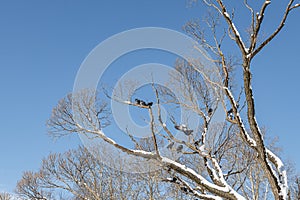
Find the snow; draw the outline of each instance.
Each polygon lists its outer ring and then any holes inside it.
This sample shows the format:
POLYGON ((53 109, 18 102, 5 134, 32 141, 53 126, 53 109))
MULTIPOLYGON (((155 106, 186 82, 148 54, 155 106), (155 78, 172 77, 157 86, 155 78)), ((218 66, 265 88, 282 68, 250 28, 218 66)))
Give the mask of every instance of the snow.
POLYGON ((230 194, 234 195, 237 200, 245 200, 245 198, 239 194, 228 185, 227 185, 224 187, 219 186, 209 182, 203 177, 192 169, 187 167, 186 166, 179 163, 177 163, 177 162, 165 157, 162 157, 161 160, 163 163, 168 164, 174 165, 186 174, 186 176, 193 177, 195 177, 192 179, 198 179, 196 182, 199 184, 207 186, 205 187, 210 189, 215 190, 226 193, 230 193, 230 194))
POLYGON ((237 37, 240 38, 240 35, 238 31, 237 32, 237 28, 236 28, 234 23, 232 23, 232 26, 234 30, 237 37))
POLYGON ((229 22, 233 32, 235 35, 237 39, 238 37, 238 43, 240 43, 242 47, 243 51, 244 49, 247 54, 249 51, 245 46, 242 40, 239 32, 238 31, 238 30, 235 25, 230 18, 230 16, 226 11, 224 12, 223 13, 223 14, 227 19, 229 22))
POLYGON ((278 170, 278 171, 282 171, 281 170, 284 166, 282 162, 273 152, 268 149, 266 151, 268 155, 269 156, 270 156, 275 160, 276 164, 275 164, 278 170))
POLYGON ((147 155, 153 156, 156 154, 142 150, 132 150, 133 153, 147 155))
POLYGON ((288 190, 287 179, 286 171, 284 170, 282 173, 282 179, 283 183, 279 183, 280 189, 281 187, 280 195, 284 196, 283 197, 283 199, 287 199, 288 190))
POLYGON ((224 16, 228 18, 230 18, 229 14, 226 12, 224 12, 224 16))
POLYGON ((205 151, 205 145, 204 144, 200 146, 199 150, 203 152, 205 151))
POLYGON ((258 20, 261 20, 262 16, 260 15, 258 15, 258 20))
POLYGON ((173 178, 166 178, 167 181, 173 181, 173 178))
MULTIPOLYGON (((244 125, 238 112, 237 114, 237 118, 239 122, 240 126, 243 131, 245 136, 248 143, 253 147, 257 146, 257 145, 254 139, 251 138, 249 134, 248 134, 244 125)), ((232 94, 227 87, 223 87, 224 90, 226 90, 229 96, 229 98, 233 100, 234 107, 237 107, 237 105, 232 94)))
POLYGON ((206 140, 207 127, 205 127, 203 132, 202 135, 202 143, 205 144, 206 140))
POLYGON ((274 163, 277 169, 279 176, 279 185, 281 189, 280 192, 280 196, 281 194, 284 198, 285 200, 287 197, 288 188, 287 179, 287 174, 285 169, 284 171, 284 166, 282 162, 274 153, 267 149, 266 150, 266 151, 269 157, 272 157, 272 160, 275 160, 275 163, 274 163))

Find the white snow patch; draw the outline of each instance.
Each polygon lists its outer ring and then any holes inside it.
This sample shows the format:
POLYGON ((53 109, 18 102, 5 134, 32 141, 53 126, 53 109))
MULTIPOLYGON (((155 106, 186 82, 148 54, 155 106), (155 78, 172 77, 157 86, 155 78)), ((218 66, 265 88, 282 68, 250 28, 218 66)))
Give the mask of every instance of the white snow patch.
POLYGON ((260 15, 258 15, 258 20, 261 20, 262 16, 260 15))
POLYGON ((226 12, 223 13, 225 17, 230 18, 230 15, 226 12))
POLYGON ((234 23, 232 23, 232 26, 234 30, 236 35, 237 35, 238 38, 240 38, 240 35, 236 28, 234 23))

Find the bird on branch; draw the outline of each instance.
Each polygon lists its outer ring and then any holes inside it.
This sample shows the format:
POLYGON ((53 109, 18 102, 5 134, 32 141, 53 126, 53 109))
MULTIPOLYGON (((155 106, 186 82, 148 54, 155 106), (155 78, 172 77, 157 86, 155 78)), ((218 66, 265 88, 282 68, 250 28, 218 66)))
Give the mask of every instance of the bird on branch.
POLYGON ((167 147, 168 149, 172 149, 174 145, 174 142, 171 142, 167 147))
POLYGON ((209 108, 208 112, 208 116, 211 116, 213 113, 213 109, 211 108, 209 108))
POLYGON ((183 132, 184 133, 188 136, 192 134, 193 130, 186 128, 188 127, 184 124, 180 124, 182 125, 176 125, 174 126, 175 128, 176 129, 183 132))
POLYGON ((148 107, 150 108, 153 104, 153 102, 149 102, 147 103, 144 101, 136 98, 135 100, 135 104, 139 106, 148 107))
POLYGON ((177 152, 178 153, 182 151, 183 147, 183 145, 179 145, 176 150, 177 152))

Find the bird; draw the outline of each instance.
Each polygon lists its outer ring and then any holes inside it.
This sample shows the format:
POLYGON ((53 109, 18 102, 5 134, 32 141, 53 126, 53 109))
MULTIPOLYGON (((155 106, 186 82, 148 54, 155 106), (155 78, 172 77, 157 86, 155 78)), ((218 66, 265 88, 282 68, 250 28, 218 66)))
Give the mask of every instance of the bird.
POLYGON ((227 114, 228 116, 232 114, 233 113, 233 109, 231 107, 231 109, 227 111, 227 114))
POLYGON ((136 98, 135 101, 137 105, 140 105, 140 100, 136 98))
POLYGON ((153 102, 148 102, 147 106, 151 107, 153 104, 153 102))
POLYGON ((175 125, 175 129, 182 131, 185 127, 186 129, 186 125, 182 124, 183 125, 175 125))
POLYGON ((209 108, 208 113, 209 116, 211 116, 213 112, 213 109, 211 108, 209 108))
POLYGON ((227 111, 227 116, 230 117, 231 120, 233 117, 233 109, 231 107, 231 109, 227 111))
POLYGON ((188 189, 185 187, 180 187, 181 190, 185 192, 188 192, 188 189))
POLYGON ((200 139, 194 142, 195 147, 196 146, 198 146, 200 144, 201 140, 200 139))
POLYGON ((194 130, 187 130, 183 131, 187 136, 191 135, 193 131, 194 130))
POLYGON ((153 102, 149 102, 147 103, 144 101, 136 98, 135 101, 136 105, 147 107, 151 107, 153 104, 153 102))
POLYGON ((140 103, 140 105, 145 106, 147 106, 147 103, 145 101, 141 100, 140 103))
POLYGON ((176 176, 175 178, 174 176, 171 181, 171 182, 175 183, 177 180, 176 176))
POLYGON ((184 124, 180 124, 182 125, 177 125, 173 126, 176 127, 174 128, 181 131, 185 133, 187 136, 192 134, 193 130, 186 128, 188 127, 184 124))
POLYGON ((174 145, 174 142, 171 142, 167 147, 168 149, 172 149, 174 145))
POLYGON ((177 150, 177 153, 181 152, 183 148, 183 145, 179 145, 176 150, 177 150))

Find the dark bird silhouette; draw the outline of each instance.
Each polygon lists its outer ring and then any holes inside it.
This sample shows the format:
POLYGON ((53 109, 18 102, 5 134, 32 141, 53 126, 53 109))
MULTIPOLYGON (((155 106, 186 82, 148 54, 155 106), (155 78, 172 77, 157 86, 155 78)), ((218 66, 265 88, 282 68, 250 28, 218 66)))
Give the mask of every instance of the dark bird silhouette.
POLYGON ((174 145, 174 142, 171 142, 167 147, 168 149, 172 149, 174 145))
POLYGON ((147 103, 144 101, 136 98, 135 101, 136 105, 147 107, 151 107, 153 104, 153 102, 149 102, 147 103))
POLYGON ((187 136, 192 134, 193 130, 186 128, 188 127, 184 124, 180 124, 182 125, 177 125, 173 126, 176 127, 174 128, 181 131, 185 133, 187 136))
POLYGON ((174 176, 171 181, 173 183, 175 183, 177 180, 176 176, 175 178, 174 176))
POLYGON ((199 145, 201 141, 199 140, 195 141, 194 144, 195 146, 199 146, 199 145))
POLYGON ((185 187, 180 187, 181 190, 185 192, 188 192, 188 189, 185 187))
POLYGON ((140 105, 144 106, 148 106, 146 102, 142 100, 140 101, 140 105))
POLYGON ((177 153, 181 152, 183 148, 183 145, 179 145, 176 150, 177 150, 177 153))
POLYGON ((211 116, 213 112, 213 109, 211 108, 209 108, 208 113, 209 116, 211 116))
POLYGON ((153 102, 150 102, 146 105, 150 107, 153 105, 153 102))
POLYGON ((231 119, 233 119, 233 109, 231 107, 231 109, 227 111, 227 116, 231 119))
POLYGON ((233 113, 233 109, 231 107, 231 109, 227 111, 227 114, 228 116, 232 114, 233 113))
POLYGON ((140 100, 136 98, 135 100, 136 104, 140 105, 141 100, 140 102, 140 100))

